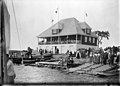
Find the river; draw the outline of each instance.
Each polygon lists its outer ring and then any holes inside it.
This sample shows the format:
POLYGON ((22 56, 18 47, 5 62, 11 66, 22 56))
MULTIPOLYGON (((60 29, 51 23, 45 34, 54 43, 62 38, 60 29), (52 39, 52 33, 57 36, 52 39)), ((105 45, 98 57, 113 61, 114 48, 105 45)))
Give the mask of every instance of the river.
POLYGON ((115 76, 111 78, 112 77, 108 77, 100 78, 101 77, 91 75, 83 74, 69 73, 69 74, 65 72, 61 72, 60 70, 48 68, 46 67, 36 67, 30 66, 18 65, 14 65, 15 70, 16 74, 15 83, 41 83, 54 82, 52 83, 56 82, 54 83, 59 82, 76 82, 83 83, 90 82, 95 83, 100 82, 104 83, 102 82, 118 82, 119 78, 119 76, 115 76))

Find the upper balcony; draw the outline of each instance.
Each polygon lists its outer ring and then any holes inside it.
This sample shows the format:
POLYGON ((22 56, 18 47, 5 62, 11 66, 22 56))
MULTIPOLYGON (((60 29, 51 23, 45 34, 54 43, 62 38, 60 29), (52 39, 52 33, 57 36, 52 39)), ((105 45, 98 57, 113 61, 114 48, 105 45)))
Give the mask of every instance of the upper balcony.
POLYGON ((81 44, 81 40, 77 40, 77 43, 76 40, 67 40, 65 41, 48 41, 44 42, 42 41, 38 42, 38 45, 42 45, 53 44, 77 44, 75 43, 80 44, 81 44))
POLYGON ((81 43, 81 36, 79 35, 75 36, 77 35, 69 35, 71 36, 67 36, 53 37, 47 37, 42 39, 44 40, 38 41, 38 45, 42 45, 51 44, 74 44, 81 43))

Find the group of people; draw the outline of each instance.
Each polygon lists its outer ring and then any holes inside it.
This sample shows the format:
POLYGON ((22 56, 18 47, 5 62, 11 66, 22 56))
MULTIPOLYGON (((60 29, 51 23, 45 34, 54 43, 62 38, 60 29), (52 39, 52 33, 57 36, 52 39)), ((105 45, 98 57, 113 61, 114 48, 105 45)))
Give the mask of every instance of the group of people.
MULTIPOLYGON (((89 50, 85 49, 78 49, 76 52, 76 56, 74 57, 78 59, 85 58, 89 59, 89 62, 95 64, 100 64, 104 65, 109 64, 110 65, 119 64, 120 50, 120 48, 115 49, 114 47, 110 47, 112 48, 104 49, 100 48, 99 50, 96 50, 92 48, 87 49, 89 50)), ((66 67, 66 70, 67 68, 69 72, 69 69, 74 62, 73 58, 74 58, 71 51, 68 50, 66 53, 67 56, 65 58, 64 56, 60 58, 59 63, 60 63, 62 67, 66 67)))
POLYGON ((120 51, 120 49, 116 47, 113 47, 105 49, 100 48, 99 50, 96 50, 92 48, 93 49, 89 48, 88 50, 84 50, 78 49, 76 53, 76 58, 89 58, 89 62, 91 63, 98 64, 104 64, 102 65, 108 64, 112 65, 117 64, 119 63, 120 51))
POLYGON ((68 73, 69 71, 69 69, 74 62, 72 55, 72 52, 68 50, 64 56, 60 57, 59 61, 60 67, 61 65, 61 70, 65 68, 67 71, 68 73))

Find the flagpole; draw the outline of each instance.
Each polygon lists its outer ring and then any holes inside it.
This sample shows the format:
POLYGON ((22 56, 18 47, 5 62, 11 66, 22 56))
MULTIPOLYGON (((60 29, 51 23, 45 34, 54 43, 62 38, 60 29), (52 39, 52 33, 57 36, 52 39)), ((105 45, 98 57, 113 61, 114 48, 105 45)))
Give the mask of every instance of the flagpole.
POLYGON ((58 23, 59 21, 59 6, 58 8, 58 23))
POLYGON ((53 25, 54 20, 53 19, 51 21, 53 27, 53 25))
POLYGON ((59 6, 57 9, 58 13, 57 11, 58 15, 58 30, 59 28, 59 6))
POLYGON ((85 10, 84 15, 84 21, 85 23, 86 12, 85 10))
POLYGON ((84 23, 85 21, 85 14, 84 16, 84 23))

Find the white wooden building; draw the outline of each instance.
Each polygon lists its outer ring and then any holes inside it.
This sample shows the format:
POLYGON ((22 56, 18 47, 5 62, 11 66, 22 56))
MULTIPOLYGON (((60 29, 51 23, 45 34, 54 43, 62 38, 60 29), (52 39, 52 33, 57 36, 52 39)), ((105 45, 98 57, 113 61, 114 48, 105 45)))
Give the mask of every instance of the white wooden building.
POLYGON ((46 49, 46 50, 55 52, 55 49, 59 49, 59 53, 66 53, 67 51, 68 50, 73 52, 80 48, 84 48, 88 49, 89 48, 93 48, 98 49, 97 42, 97 37, 93 31, 92 33, 92 28, 85 22, 80 22, 75 18, 69 18, 61 20, 43 32, 38 36, 37 35, 38 41, 38 45, 39 49, 46 49))

